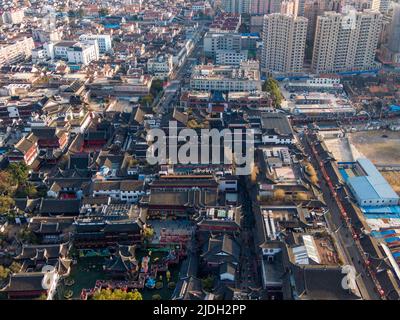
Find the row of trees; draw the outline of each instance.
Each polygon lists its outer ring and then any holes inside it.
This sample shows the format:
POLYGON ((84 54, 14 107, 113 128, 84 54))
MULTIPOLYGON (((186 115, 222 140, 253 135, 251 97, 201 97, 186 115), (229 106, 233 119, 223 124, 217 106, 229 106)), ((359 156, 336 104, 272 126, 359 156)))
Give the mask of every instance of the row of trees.
POLYGON ((153 80, 152 83, 149 94, 148 94, 141 98, 140 102, 142 106, 150 106, 153 102, 154 100, 163 89, 163 81, 159 79, 155 79, 157 80, 153 80))
POLYGON ((314 168, 311 163, 306 163, 305 168, 306 173, 308 174, 311 182, 315 185, 318 183, 318 179, 317 174, 314 168))
POLYGON ((138 290, 135 289, 134 291, 128 292, 118 289, 114 290, 108 289, 101 289, 100 291, 96 292, 93 296, 93 300, 143 300, 143 298, 141 294, 138 290))
POLYGON ((284 189, 278 188, 270 195, 266 196, 266 195, 262 196, 258 196, 258 200, 264 202, 274 202, 293 201, 305 201, 309 200, 309 197, 306 192, 299 192, 289 195, 287 195, 284 189))

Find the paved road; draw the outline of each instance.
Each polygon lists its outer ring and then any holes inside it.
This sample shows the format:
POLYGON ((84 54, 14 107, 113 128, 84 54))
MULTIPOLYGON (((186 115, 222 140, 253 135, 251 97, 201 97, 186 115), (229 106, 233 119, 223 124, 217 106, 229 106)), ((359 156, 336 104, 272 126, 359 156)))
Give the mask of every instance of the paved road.
MULTIPOLYGON (((321 190, 323 194, 323 197, 329 209, 329 211, 326 216, 327 221, 333 236, 336 238, 336 241, 340 246, 346 260, 345 263, 355 267, 357 274, 356 283, 363 299, 370 300, 376 300, 381 299, 376 291, 375 285, 367 271, 365 265, 364 265, 362 256, 356 245, 351 232, 344 223, 338 206, 331 194, 329 188, 324 179, 320 170, 316 170, 318 173, 321 190)), ((305 137, 301 134, 301 140, 305 153, 309 156, 314 167, 317 169, 319 165, 314 157, 310 147, 306 141, 305 137)))
POLYGON ((200 35, 191 52, 186 58, 183 64, 174 71, 171 76, 169 80, 175 80, 178 82, 175 84, 176 92, 168 92, 164 91, 160 98, 153 107, 156 109, 158 114, 163 114, 167 110, 172 107, 176 106, 179 100, 180 90, 184 84, 183 82, 190 77, 190 71, 192 67, 202 55, 202 43, 206 28, 204 24, 201 24, 199 28, 200 30, 200 35))
POLYGON ((249 288, 261 288, 261 280, 257 270, 257 256, 255 251, 255 247, 253 233, 255 220, 251 205, 252 201, 249 191, 242 180, 239 186, 241 191, 242 205, 242 210, 243 216, 241 224, 242 228, 241 235, 242 248, 241 252, 239 281, 237 284, 238 288, 239 288, 246 292, 250 292, 249 288))

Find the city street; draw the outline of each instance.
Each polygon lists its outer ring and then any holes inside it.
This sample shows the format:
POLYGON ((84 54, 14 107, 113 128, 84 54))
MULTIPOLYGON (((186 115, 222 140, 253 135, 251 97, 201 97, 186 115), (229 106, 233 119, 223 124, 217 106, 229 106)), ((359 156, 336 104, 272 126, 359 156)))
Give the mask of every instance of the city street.
POLYGON ((324 200, 328 206, 329 210, 325 217, 332 233, 340 247, 342 251, 342 255, 346 260, 344 263, 355 267, 357 273, 356 282, 359 290, 363 299, 380 299, 376 289, 375 285, 367 271, 364 265, 363 258, 352 236, 352 232, 348 229, 343 220, 338 206, 331 194, 327 184, 320 170, 318 170, 318 164, 317 159, 314 158, 310 146, 307 141, 304 134, 301 134, 301 140, 305 151, 311 160, 312 164, 318 173, 318 177, 320 182, 320 185, 324 200))

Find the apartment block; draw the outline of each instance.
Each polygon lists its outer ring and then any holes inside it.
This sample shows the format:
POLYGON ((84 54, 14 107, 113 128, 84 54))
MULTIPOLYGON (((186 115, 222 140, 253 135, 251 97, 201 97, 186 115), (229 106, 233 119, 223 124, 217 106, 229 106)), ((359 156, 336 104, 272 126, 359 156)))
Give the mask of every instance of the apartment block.
POLYGON ((0 66, 7 64, 11 64, 15 63, 20 62, 30 57, 35 46, 32 37, 25 37, 23 38, 15 39, 10 41, 2 42, 0 40, 0 66))
POLYGON ((263 37, 262 66, 262 71, 266 73, 276 73, 289 74, 298 73, 303 71, 303 67, 307 28, 307 19, 303 17, 297 17, 293 15, 275 13, 264 16, 263 37))
POLYGON ((362 12, 353 12, 351 16, 345 14, 333 12, 325 12, 323 16, 319 16, 317 20, 312 61, 312 68, 315 73, 331 73, 348 71, 369 70, 376 67, 375 57, 382 21, 382 16, 378 11, 366 10, 362 12))

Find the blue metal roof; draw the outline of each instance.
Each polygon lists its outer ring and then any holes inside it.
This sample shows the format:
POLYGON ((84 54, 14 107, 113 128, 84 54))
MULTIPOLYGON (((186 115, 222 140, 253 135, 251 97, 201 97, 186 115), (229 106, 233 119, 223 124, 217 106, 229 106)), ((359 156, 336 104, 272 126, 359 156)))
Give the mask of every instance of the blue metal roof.
POLYGON ((255 32, 257 33, 241 33, 242 36, 246 36, 259 37, 259 33, 255 32))
POLYGON ((399 197, 386 180, 372 163, 371 161, 365 158, 361 158, 357 160, 357 161, 364 171, 366 175, 364 176, 349 177, 347 181, 357 195, 359 199, 363 200, 376 199, 399 199, 399 197))
POLYGON ((367 176, 359 176, 357 177, 351 177, 347 180, 349 184, 361 200, 374 199, 380 198, 379 197, 379 195, 369 181, 367 176))

